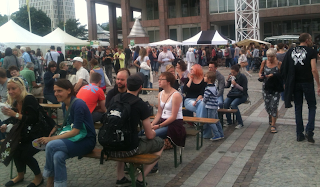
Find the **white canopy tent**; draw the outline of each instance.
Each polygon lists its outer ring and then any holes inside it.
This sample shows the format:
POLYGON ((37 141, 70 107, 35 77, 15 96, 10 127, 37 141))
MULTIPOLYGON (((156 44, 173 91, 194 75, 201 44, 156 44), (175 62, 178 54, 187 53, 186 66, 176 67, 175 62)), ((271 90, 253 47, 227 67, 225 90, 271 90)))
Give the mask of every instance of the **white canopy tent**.
POLYGON ((170 39, 166 39, 168 40, 165 40, 157 42, 149 43, 149 46, 153 46, 168 45, 176 45, 174 46, 182 45, 182 42, 175 41, 170 39))
POLYGON ((214 31, 211 30, 207 31, 200 31, 199 33, 192 37, 182 42, 183 45, 226 45, 231 42, 227 38, 222 35, 217 31, 214 31))
POLYGON ((32 33, 17 25, 14 21, 10 20, 9 21, 0 27, 0 36, 2 36, 0 40, 0 42, 7 46, 12 48, 18 45, 26 47, 30 47, 31 49, 36 50, 36 48, 40 48, 43 52, 45 55, 45 51, 47 51, 52 45, 57 46, 55 47, 60 46, 64 51, 65 47, 65 44, 52 40, 46 39, 42 37, 32 33))
POLYGON ((60 29, 61 28, 56 28, 56 29, 47 35, 42 38, 52 41, 55 41, 59 43, 64 43, 66 45, 70 45, 74 46, 85 45, 83 46, 89 45, 89 42, 85 40, 77 39, 79 38, 74 37, 60 29))

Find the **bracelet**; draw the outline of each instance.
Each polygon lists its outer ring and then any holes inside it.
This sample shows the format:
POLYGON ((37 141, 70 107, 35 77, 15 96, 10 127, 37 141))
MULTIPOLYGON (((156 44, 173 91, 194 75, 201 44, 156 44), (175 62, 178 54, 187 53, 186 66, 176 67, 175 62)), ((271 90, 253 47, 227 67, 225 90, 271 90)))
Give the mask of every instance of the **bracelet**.
POLYGON ((161 128, 160 124, 159 123, 159 128, 161 128))

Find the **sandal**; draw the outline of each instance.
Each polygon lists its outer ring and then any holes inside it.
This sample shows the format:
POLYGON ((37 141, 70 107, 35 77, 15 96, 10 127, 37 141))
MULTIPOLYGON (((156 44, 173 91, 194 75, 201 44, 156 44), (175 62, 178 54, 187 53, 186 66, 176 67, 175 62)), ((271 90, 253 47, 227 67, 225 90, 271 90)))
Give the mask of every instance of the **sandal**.
POLYGON ((277 130, 275 126, 271 125, 270 130, 271 133, 277 133, 277 130))

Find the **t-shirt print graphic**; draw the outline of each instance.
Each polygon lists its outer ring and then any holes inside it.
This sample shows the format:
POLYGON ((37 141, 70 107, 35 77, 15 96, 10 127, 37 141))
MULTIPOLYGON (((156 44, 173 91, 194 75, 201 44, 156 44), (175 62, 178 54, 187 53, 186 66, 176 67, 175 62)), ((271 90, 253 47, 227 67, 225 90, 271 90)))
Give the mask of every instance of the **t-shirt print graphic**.
POLYGON ((299 63, 303 66, 304 64, 303 60, 305 60, 307 55, 307 50, 306 52, 305 48, 300 48, 296 47, 298 48, 293 49, 291 56, 295 63, 293 64, 296 65, 299 63))
POLYGON ((85 86, 84 85, 84 89, 89 90, 91 90, 91 92, 96 93, 97 90, 98 92, 99 88, 100 87, 90 84, 85 86))

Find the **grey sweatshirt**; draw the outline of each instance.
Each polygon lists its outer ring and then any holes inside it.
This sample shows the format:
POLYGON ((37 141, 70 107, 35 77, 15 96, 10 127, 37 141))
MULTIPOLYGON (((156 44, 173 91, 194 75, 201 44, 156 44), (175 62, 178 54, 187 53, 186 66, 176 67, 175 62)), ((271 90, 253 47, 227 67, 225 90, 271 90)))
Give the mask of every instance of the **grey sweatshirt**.
POLYGON ((216 71, 216 83, 217 83, 216 85, 218 89, 218 93, 217 97, 221 97, 219 96, 223 95, 225 86, 225 79, 223 75, 218 71, 216 71))

